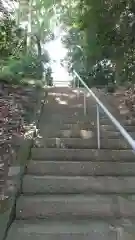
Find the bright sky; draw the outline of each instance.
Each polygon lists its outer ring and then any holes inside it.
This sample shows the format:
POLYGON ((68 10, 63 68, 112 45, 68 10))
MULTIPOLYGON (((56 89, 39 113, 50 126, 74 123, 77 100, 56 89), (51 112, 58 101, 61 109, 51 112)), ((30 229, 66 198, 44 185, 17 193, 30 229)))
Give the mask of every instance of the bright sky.
MULTIPOLYGON (((50 55, 52 61, 54 61, 51 66, 52 66, 53 76, 55 85, 57 81, 57 85, 58 85, 58 81, 63 82, 60 84, 64 85, 68 85, 71 80, 71 78, 68 73, 66 69, 65 68, 61 66, 60 61, 62 58, 63 60, 67 53, 67 49, 65 48, 64 47, 61 41, 61 35, 54 40, 49 43, 46 44, 46 48, 50 55)), ((57 31, 56 36, 58 32, 59 35, 60 33, 60 29, 57 29, 57 31)), ((62 36, 62 33, 61 34, 62 36)))
MULTIPOLYGON (((62 31, 60 26, 58 27, 57 28, 54 20, 54 28, 53 28, 56 39, 50 42, 45 45, 46 50, 48 51, 51 59, 52 64, 51 65, 53 73, 54 84, 55 83, 59 81, 64 85, 69 84, 70 80, 71 82, 71 78, 69 75, 67 71, 64 67, 61 66, 60 61, 60 60, 64 59, 67 53, 67 49, 62 45, 61 38, 61 37, 66 33, 62 31)), ((16 9, 16 6, 14 0, 13 0, 12 4, 7 0, 2 0, 2 2, 7 10, 9 10, 15 7, 16 9)))

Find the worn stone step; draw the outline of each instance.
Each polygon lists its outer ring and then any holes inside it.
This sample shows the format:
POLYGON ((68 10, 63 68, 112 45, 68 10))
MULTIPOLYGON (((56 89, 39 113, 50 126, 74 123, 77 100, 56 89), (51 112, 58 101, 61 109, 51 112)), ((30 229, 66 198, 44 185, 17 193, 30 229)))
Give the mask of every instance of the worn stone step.
MULTIPOLYGON (((80 130, 82 129, 94 131, 92 130, 97 129, 97 125, 96 121, 92 121, 90 122, 76 122, 76 123, 74 122, 70 123, 66 122, 65 124, 65 122, 61 124, 60 129, 61 130, 80 130)), ((100 124, 100 129, 106 134, 107 131, 111 131, 118 132, 120 131, 112 124, 100 124)), ((131 126, 125 125, 124 127, 127 132, 135 132, 135 126, 131 126)))
POLYGON ((28 165, 27 168, 27 173, 32 175, 39 175, 43 176, 43 175, 68 176, 118 176, 135 176, 135 162, 107 162, 108 161, 102 162, 98 162, 93 160, 93 162, 89 161, 85 162, 85 161, 80 162, 62 161, 37 161, 31 160, 28 165))
MULTIPOLYGON (((119 123, 125 126, 135 126, 135 120, 130 120, 126 119, 128 120, 124 119, 123 118, 122 122, 119 123)), ((106 117, 105 116, 101 118, 100 119, 100 123, 104 125, 108 125, 112 124, 110 120, 106 117)))
POLYGON ((85 124, 92 122, 96 122, 96 115, 89 116, 89 115, 84 116, 82 113, 79 117, 74 115, 75 116, 68 115, 70 116, 65 115, 64 117, 61 112, 61 117, 60 122, 64 124, 77 124, 75 123, 80 124, 82 124, 87 123, 85 124))
MULTIPOLYGON (((88 130, 87 129, 91 130, 97 127, 97 125, 96 121, 92 121, 88 122, 89 121, 83 122, 76 122, 70 121, 72 122, 65 121, 67 122, 63 122, 61 125, 60 129, 62 130, 77 129, 84 129, 88 130)), ((119 132, 119 131, 114 125, 110 123, 109 125, 109 123, 107 124, 106 125, 101 123, 100 125, 100 129, 103 130, 108 131, 112 131, 119 132)), ((131 132, 135 132, 135 126, 128 125, 124 125, 126 126, 122 126, 124 127, 126 131, 131 132)))
MULTIPOLYGON (((74 105, 70 106, 72 107, 66 107, 61 105, 59 106, 57 105, 49 106, 49 110, 51 113, 52 111, 54 115, 59 113, 61 116, 61 120, 63 120, 64 122, 66 116, 68 120, 69 119, 70 119, 74 120, 79 118, 78 117, 83 120, 85 117, 83 113, 84 113, 84 111, 82 105, 83 104, 76 104, 74 105)), ((87 117, 88 119, 88 116, 87 117)))
POLYGON ((51 138, 51 137, 54 138, 54 137, 61 138, 79 138, 86 139, 84 138, 88 139, 93 137, 97 134, 93 133, 95 132, 91 130, 86 130, 82 128, 83 129, 79 128, 81 129, 77 128, 79 129, 72 129, 58 130, 54 131, 53 129, 48 132, 47 136, 51 138))
MULTIPOLYGON (((81 118, 79 119, 75 119, 78 117, 74 115, 74 116, 67 117, 66 120, 64 120, 60 121, 66 124, 74 124, 72 125, 76 124, 77 121, 78 125, 80 122, 80 124, 82 123, 83 125, 83 121, 86 125, 88 122, 88 124, 92 122, 94 122, 94 125, 96 125, 96 114, 94 114, 94 118, 89 115, 79 117, 81 118)), ((133 120, 121 120, 123 121, 119 123, 123 126, 131 127, 129 126, 131 126, 135 128, 135 121, 133 120)), ((113 123, 107 118, 102 116, 100 119, 100 124, 103 125, 112 125, 113 127, 113 123)))
POLYGON ((61 123, 59 126, 59 130, 62 131, 68 130, 76 132, 79 131, 83 130, 87 130, 94 131, 94 130, 96 126, 95 127, 95 122, 93 121, 89 122, 85 122, 84 124, 84 122, 68 123, 61 123))
MULTIPOLYGON (((68 115, 68 112, 70 117, 70 114, 74 115, 74 113, 79 112, 81 113, 81 111, 84 112, 84 104, 83 100, 85 99, 80 99, 82 100, 78 101, 77 98, 72 99, 62 98, 60 99, 59 97, 58 101, 53 100, 50 105, 49 101, 48 104, 47 102, 45 107, 49 113, 49 111, 51 111, 55 113, 57 112, 56 109, 57 108, 59 113, 60 109, 62 111, 60 112, 65 112, 66 115, 68 115)), ((92 104, 88 107, 87 108, 88 112, 91 111, 95 112, 96 114, 96 105, 94 104, 92 104)))
MULTIPOLYGON (((104 124, 100 125, 102 130, 109 131, 114 131, 112 130, 117 131, 119 132, 119 130, 113 125, 102 125, 104 124)), ((135 132, 135 126, 125 126, 127 125, 123 126, 127 132, 135 132)))
MULTIPOLYGON (((95 122, 95 124, 97 120, 96 111, 96 106, 92 106, 91 108, 87 109, 87 113, 85 116, 84 113, 83 108, 79 109, 80 108, 74 108, 74 111, 70 110, 64 111, 64 114, 61 113, 63 112, 60 112, 61 116, 61 122, 65 123, 71 123, 82 122, 86 122, 86 123, 91 121, 91 120, 95 122), (65 117, 64 115, 65 113, 65 117)), ((112 121, 106 117, 103 113, 100 113, 100 123, 104 125, 113 125, 112 121)), ((135 128, 135 121, 133 120, 127 120, 122 119, 120 122, 121 125, 126 126, 134 126, 135 128)), ((55 106, 55 110, 56 112, 56 108, 55 106)))
POLYGON ((15 221, 12 225, 10 229, 7 237, 6 240, 25 240, 23 239, 30 240, 38 240, 36 239, 43 240, 116 240, 116 238, 117 232, 112 227, 112 225, 104 221, 88 221, 84 220, 74 221, 64 221, 66 222, 60 221, 53 221, 39 220, 34 221, 18 220, 20 221, 15 221))
POLYGON ((59 146, 60 140, 58 139, 62 138, 64 140, 65 138, 65 140, 70 138, 72 143, 74 137, 76 140, 76 138, 78 139, 77 142, 79 141, 79 142, 83 139, 85 139, 84 143, 84 145, 87 139, 91 139, 90 143, 91 141, 92 143, 92 138, 94 143, 97 141, 97 134, 94 132, 86 130, 82 130, 78 131, 74 130, 73 131, 68 130, 64 130, 60 131, 52 129, 51 130, 46 129, 48 130, 44 132, 44 134, 42 130, 41 132, 34 140, 34 146, 37 147, 42 147, 52 144, 51 145, 53 144, 49 142, 51 141, 50 139, 52 138, 54 142, 54 138, 55 140, 55 144, 56 142, 59 146), (49 140, 46 139, 49 138, 49 140), (44 137, 41 136, 43 135, 44 137), (47 141, 47 145, 46 144, 47 141))
POLYGON ((16 218, 19 219, 31 219, 29 218, 38 219, 38 218, 45 219, 63 218, 68 219, 68 218, 73 219, 79 217, 86 218, 84 219, 91 217, 97 217, 101 218, 106 217, 114 217, 114 209, 113 198, 110 196, 92 195, 88 196, 77 194, 79 195, 60 195, 56 196, 52 195, 44 196, 21 196, 18 200, 16 206, 16 218))
MULTIPOLYGON (((96 149, 97 147, 97 140, 96 138, 92 139, 88 139, 74 138, 47 138, 45 142, 45 146, 48 148, 61 148, 78 149, 96 149)), ((101 139, 101 149, 119 149, 117 150, 122 149, 131 149, 131 147, 124 141, 126 140, 118 139, 114 139, 116 140, 110 139, 101 139)))
POLYGON ((30 196, 21 196, 18 200, 16 204, 16 219, 71 219, 86 219, 95 218, 99 219, 110 218, 120 217, 122 218, 135 217, 135 195, 115 195, 117 194, 111 195, 103 195, 99 194, 85 195, 78 194, 76 195, 49 195, 44 196, 40 195, 30 196))
POLYGON ((91 193, 101 193, 110 194, 114 193, 119 194, 135 194, 135 177, 110 177, 106 176, 98 177, 86 176, 88 177, 76 176, 36 176, 26 175, 23 180, 22 191, 23 193, 28 194, 73 194, 82 193, 86 194, 91 193))
MULTIPOLYGON (((102 131, 100 133, 101 138, 105 138, 104 137, 108 138, 117 139, 115 138, 124 139, 124 138, 121 134, 121 133, 117 131, 104 131, 106 132, 102 131)), ((135 139, 135 132, 132 132, 128 131, 129 135, 134 139, 135 139)))
MULTIPOLYGON (((63 130, 55 130, 53 129, 48 132, 45 132, 44 136, 45 135, 47 137, 68 138, 78 138, 87 139, 95 137, 97 137, 97 133, 96 128, 94 131, 93 127, 85 127, 81 128, 81 126, 79 130, 79 128, 74 129, 74 128, 65 129, 63 130)), ((107 132, 101 131, 100 133, 100 137, 103 138, 117 139, 118 138, 124 139, 120 132, 116 131, 105 131, 107 132)), ((129 132, 130 136, 134 139, 135 139, 135 132, 129 132)))
POLYGON ((31 153, 31 158, 34 160, 41 160, 62 161, 106 161, 122 161, 120 162, 128 161, 126 162, 133 161, 134 163, 135 157, 134 152, 131 150, 110 150, 99 149, 101 150, 95 149, 60 149, 56 148, 52 149, 48 148, 32 148, 31 153))

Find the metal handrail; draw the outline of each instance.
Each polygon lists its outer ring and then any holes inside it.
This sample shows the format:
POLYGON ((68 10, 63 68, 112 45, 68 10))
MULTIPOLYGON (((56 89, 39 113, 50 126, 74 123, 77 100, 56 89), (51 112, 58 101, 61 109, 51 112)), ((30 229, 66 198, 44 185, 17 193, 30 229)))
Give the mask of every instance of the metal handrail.
MULTIPOLYGON (((119 131, 121 134, 127 141, 134 151, 135 151, 135 141, 128 133, 124 128, 109 111, 104 105, 98 98, 94 93, 87 85, 78 74, 74 69, 73 72, 78 79, 78 80, 85 88, 91 95, 93 97, 97 104, 97 127, 98 143, 98 147, 100 150, 100 130, 99 113, 99 107, 100 107, 111 121, 119 131)), ((86 108, 86 101, 85 97, 86 99, 85 92, 84 95, 84 108, 86 108)), ((86 114, 86 109, 84 109, 84 114, 86 114)), ((76 85, 79 86, 79 84, 76 85)))

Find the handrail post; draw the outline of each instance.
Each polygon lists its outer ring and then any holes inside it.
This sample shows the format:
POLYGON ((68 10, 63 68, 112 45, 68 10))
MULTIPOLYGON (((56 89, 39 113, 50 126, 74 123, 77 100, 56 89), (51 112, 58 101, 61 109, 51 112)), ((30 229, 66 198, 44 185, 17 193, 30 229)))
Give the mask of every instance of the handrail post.
MULTIPOLYGON (((125 129, 119 122, 109 111, 104 105, 98 98, 95 94, 82 79, 77 73, 74 69, 73 71, 74 75, 78 78, 80 82, 83 86, 91 95, 94 99, 95 100, 97 105, 98 105, 97 108, 97 125, 98 137, 97 135, 98 139, 98 147, 100 150, 100 129, 99 112, 99 106, 102 110, 107 116, 119 131, 122 135, 125 138, 132 148, 135 154, 135 141, 125 129)), ((84 115, 86 115, 86 96, 84 96, 84 115)))
POLYGON ((74 90, 76 86, 76 78, 74 77, 73 86, 74 90))
POLYGON ((77 97, 79 100, 79 78, 77 81, 77 97))
POLYGON ((86 97, 85 88, 84 91, 84 115, 86 116, 87 111, 86 108, 87 107, 86 104, 86 97))
POLYGON ((96 105, 97 111, 97 146, 99 150, 101 146, 100 141, 100 116, 99 109, 99 105, 98 104, 96 105))

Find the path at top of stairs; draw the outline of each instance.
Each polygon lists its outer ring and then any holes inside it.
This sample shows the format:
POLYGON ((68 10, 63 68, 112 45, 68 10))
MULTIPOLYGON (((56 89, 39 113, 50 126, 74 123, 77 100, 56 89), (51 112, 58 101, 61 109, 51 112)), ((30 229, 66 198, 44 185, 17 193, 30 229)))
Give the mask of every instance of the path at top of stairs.
MULTIPOLYGON (((105 115, 101 112, 101 149, 97 150, 96 106, 94 101, 88 94, 87 99, 87 117, 83 113, 83 89, 78 96, 76 90, 68 88, 50 88, 46 103, 40 121, 40 131, 34 142, 31 152, 31 156, 27 165, 25 174, 23 179, 21 193, 16 203, 16 208, 15 219, 8 232, 7 240, 25 240, 45 240, 119 240, 131 240, 135 239, 135 157, 130 147, 119 133, 110 122, 105 115)), ((135 137, 135 124, 124 121, 125 128, 135 137)))

